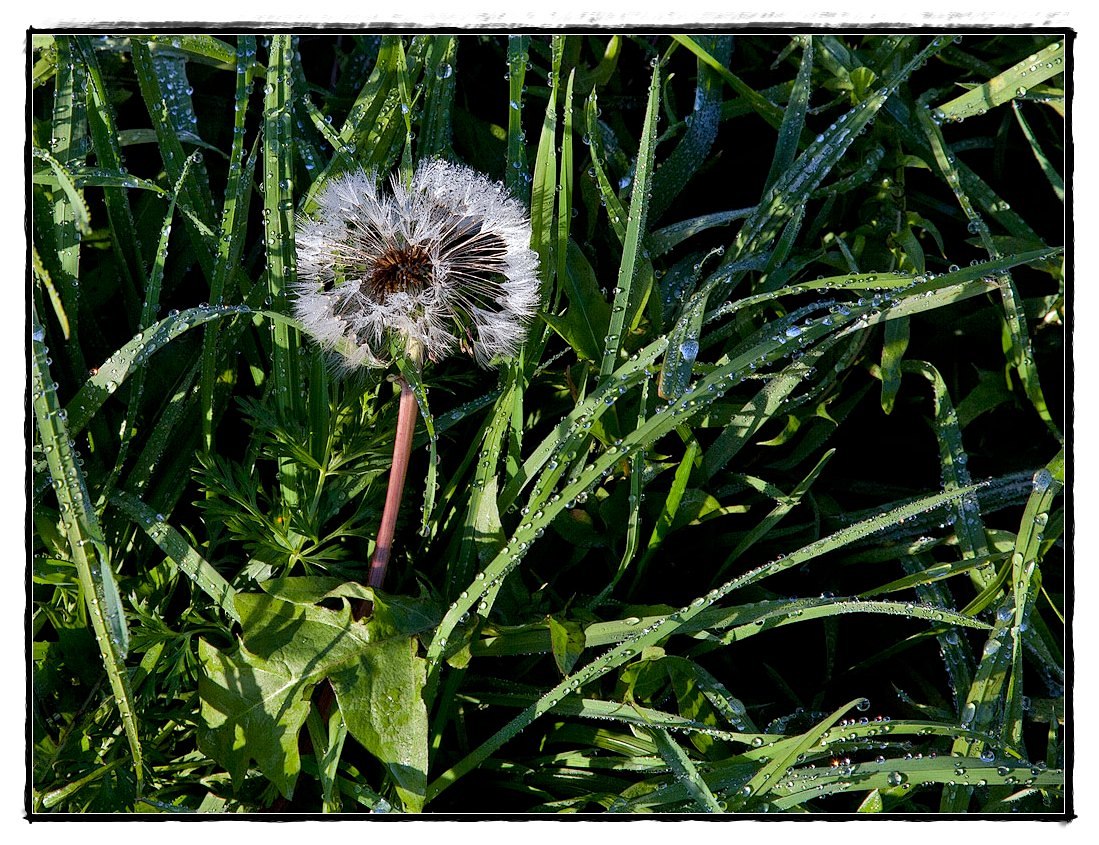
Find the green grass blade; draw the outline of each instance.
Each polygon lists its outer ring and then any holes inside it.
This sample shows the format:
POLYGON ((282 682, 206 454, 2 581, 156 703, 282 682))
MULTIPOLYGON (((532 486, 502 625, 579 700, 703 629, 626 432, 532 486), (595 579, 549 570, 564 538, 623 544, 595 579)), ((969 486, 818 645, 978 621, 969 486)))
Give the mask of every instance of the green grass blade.
MULTIPOLYGON (((718 133, 722 101, 722 89, 721 78, 705 61, 699 58, 693 110, 686 119, 687 128, 675 149, 668 155, 654 175, 649 217, 658 220, 706 161, 718 133)), ((710 35, 703 40, 723 67, 731 57, 733 45, 732 39, 710 35)))
POLYGON ((745 807, 751 800, 766 797, 784 775, 797 761, 798 757, 820 742, 823 736, 849 711, 862 703, 866 699, 856 699, 840 707, 784 749, 784 753, 776 755, 760 769, 740 791, 732 804, 731 809, 739 809, 745 807))
POLYGON ((147 35, 131 35, 131 41, 139 41, 162 53, 194 60, 232 70, 235 63, 234 49, 231 45, 210 35, 181 33, 168 35, 153 34, 147 35))
MULTIPOLYGON (((154 53, 152 47, 135 40, 132 45, 133 63, 141 92, 151 119, 168 178, 174 183, 181 181, 188 156, 183 148, 183 137, 196 123, 183 60, 168 54, 154 53)), ((185 186, 178 203, 188 216, 187 230, 192 247, 209 284, 215 276, 212 240, 207 236, 212 227, 213 203, 205 166, 194 167, 192 178, 181 183, 185 186)))
MULTIPOLYGON (((944 490, 957 489, 971 484, 971 477, 967 467, 968 459, 954 407, 942 377, 932 365, 922 361, 914 361, 905 363, 903 368, 905 372, 917 373, 927 379, 932 386, 934 409, 933 425, 940 448, 940 461, 944 490)), ((959 503, 956 512, 955 529, 963 556, 967 558, 987 555, 989 551, 985 536, 985 527, 981 518, 979 503, 971 498, 959 503)))
POLYGON ((798 505, 835 453, 835 449, 826 451, 807 476, 793 488, 790 494, 781 497, 774 508, 754 527, 746 535, 729 554, 725 561, 717 571, 715 577, 719 577, 755 543, 770 533, 786 515, 798 505))
POLYGON ((73 179, 72 175, 64 165, 53 156, 44 150, 32 148, 32 157, 46 163, 54 173, 57 183, 64 193, 73 212, 73 221, 77 230, 83 235, 91 235, 90 212, 73 179))
POLYGON ((189 309, 167 317, 147 329, 140 331, 128 342, 107 359, 74 395, 66 408, 69 418, 70 433, 75 434, 84 429, 108 397, 116 392, 125 380, 152 355, 185 331, 213 320, 250 312, 245 308, 218 306, 208 306, 189 309))
MULTIPOLYGON (((113 106, 93 48, 88 36, 77 36, 76 43, 88 74, 88 106, 89 128, 98 168, 118 172, 125 177, 119 133, 113 106)), ((116 187, 105 187, 104 200, 112 237, 111 242, 123 274, 123 294, 134 315, 138 309, 138 290, 144 287, 145 269, 139 249, 135 223, 125 191, 120 189, 144 182, 131 176, 129 183, 125 179, 116 187)))
MULTIPOLYGON (((240 35, 235 58, 235 86, 233 120, 233 137, 229 163, 229 170, 221 216, 220 234, 217 243, 217 270, 211 286, 211 302, 219 305, 225 300, 227 283, 243 252, 246 221, 256 157, 254 151, 245 165, 245 121, 255 73, 256 39, 251 35, 240 35)), ((212 449, 214 422, 214 395, 218 349, 217 323, 208 325, 203 338, 201 388, 201 414, 204 445, 207 450, 212 449)))
POLYGON ((112 503, 121 509, 142 528, 162 550, 179 570, 190 579, 235 622, 240 621, 234 602, 235 590, 187 541, 184 537, 159 514, 136 497, 119 490, 112 498, 112 503))
POLYGON ((730 86, 739 96, 745 99, 752 109, 773 127, 780 128, 783 114, 781 110, 736 76, 696 42, 693 38, 683 35, 672 35, 674 40, 688 49, 716 71, 730 86))
POLYGON ((682 783, 703 812, 712 813, 721 813, 723 809, 707 786, 699 772, 684 750, 671 736, 666 729, 653 729, 651 733, 661 756, 682 783))
POLYGON ((1023 116, 1022 111, 1017 102, 1013 102, 1012 106, 1015 117, 1043 172, 1059 200, 1063 203, 1065 202, 1065 192, 1063 180, 1050 160, 1040 147, 1037 137, 1023 116))
POLYGON ((590 146, 591 160, 602 202, 607 207, 607 216, 613 230, 619 241, 624 243, 626 236, 626 224, 628 214, 607 176, 601 160, 599 151, 600 141, 600 133, 598 115, 599 111, 597 103, 596 92, 593 90, 588 99, 585 108, 587 135, 590 146))
POLYGON ((508 39, 507 53, 509 90, 509 102, 507 128, 507 146, 505 176, 505 183, 510 193, 514 196, 520 197, 526 195, 527 181, 527 166, 525 138, 521 123, 522 113, 524 84, 530 39, 529 35, 510 35, 508 39))
POLYGON ((771 187, 777 180, 792 164, 798 152, 801 135, 805 127, 805 120, 811 88, 811 77, 813 65, 813 36, 806 36, 799 40, 804 44, 802 58, 789 100, 783 116, 776 145, 775 154, 766 180, 764 190, 771 187))
POLYGON ((457 77, 456 73, 458 40, 454 35, 440 35, 432 39, 429 58, 425 67, 426 90, 419 132, 419 144, 417 150, 419 158, 448 157, 452 154, 452 115, 457 77))
POLYGON ((632 186, 630 208, 607 336, 604 341, 604 349, 600 369, 600 381, 605 382, 617 366, 625 329, 627 311, 639 295, 633 286, 640 262, 645 260, 641 254, 641 242, 646 230, 656 139, 657 104, 660 87, 659 67, 653 69, 632 186))
MULTIPOLYGON (((263 150, 264 218, 267 286, 272 305, 283 312, 288 308, 286 288, 295 273, 292 147, 292 57, 291 36, 277 35, 272 37, 267 84, 265 89, 263 150)), ((292 417, 300 405, 299 334, 289 324, 277 322, 272 325, 272 374, 276 405, 285 416, 292 417)), ((297 464, 284 458, 279 467, 283 503, 292 510, 298 501, 297 464)))
POLYGON ((73 449, 65 411, 60 408, 55 385, 49 377, 45 333, 36 316, 32 314, 32 400, 38 433, 51 475, 72 557, 76 568, 83 596, 131 752, 139 794, 143 780, 143 757, 135 706, 125 664, 128 639, 128 631, 106 543, 103 538, 82 467, 73 449))
POLYGON ((991 109, 1025 95, 1028 89, 1064 72, 1064 41, 1061 40, 1036 51, 997 76, 938 107, 935 111, 937 119, 948 121, 961 121, 971 116, 984 114, 991 109))

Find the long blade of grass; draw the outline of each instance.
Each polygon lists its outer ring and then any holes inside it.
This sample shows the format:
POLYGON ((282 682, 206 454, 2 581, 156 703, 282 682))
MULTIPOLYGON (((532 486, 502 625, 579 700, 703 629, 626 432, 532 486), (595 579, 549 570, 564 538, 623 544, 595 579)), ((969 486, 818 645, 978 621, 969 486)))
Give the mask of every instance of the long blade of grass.
POLYGON ((191 131, 196 123, 183 61, 180 57, 160 52, 157 45, 133 41, 132 46, 133 63, 141 92, 151 119, 166 172, 173 183, 180 182, 184 185, 179 204, 188 214, 187 229, 192 248, 209 284, 215 278, 215 262, 211 239, 206 236, 211 229, 213 217, 213 203, 205 167, 193 167, 193 178, 181 182, 187 157, 180 133, 191 131))
MULTIPOLYGON (((292 48, 290 35, 276 35, 272 37, 264 108, 263 159, 264 207, 263 212, 266 252, 266 280, 272 305, 279 310, 287 309, 287 285, 295 273, 292 147, 292 48)), ((299 333, 286 323, 279 322, 272 324, 272 374, 276 406, 286 417, 293 417, 300 406, 299 333)), ((281 492, 287 509, 294 509, 298 500, 297 463, 284 458, 279 465, 281 492)))
POLYGON ((83 597, 131 752, 139 794, 143 780, 143 757, 135 706, 125 664, 128 641, 128 630, 107 546, 103 538, 82 468, 73 448, 65 411, 61 409, 56 392, 56 385, 49 377, 44 330, 32 313, 32 400, 39 438, 45 453, 73 561, 76 567, 83 597))
POLYGON ((797 154, 801 135, 804 129, 811 86, 811 77, 813 65, 813 36, 805 36, 799 40, 804 44, 800 66, 781 123, 775 151, 771 166, 764 184, 765 191, 773 185, 777 180, 792 164, 797 154))
POLYGON ((1025 95, 1028 89, 1064 72, 1064 40, 1049 45, 1031 54, 997 76, 938 107, 935 111, 938 120, 961 121, 971 116, 984 114, 991 109, 1025 95))
POLYGON ((671 736, 667 730, 658 728, 651 731, 659 753, 688 791, 703 812, 720 813, 723 809, 707 786, 699 772, 684 750, 671 736))
POLYGON ((507 126, 507 147, 505 173, 505 183, 510 193, 516 197, 525 196, 527 171, 526 148, 522 126, 522 115, 523 95, 530 35, 510 35, 508 39, 507 54, 509 90, 509 104, 507 126))
POLYGON ((630 207, 614 299, 600 369, 600 381, 605 383, 617 365, 622 343, 627 309, 637 294, 634 289, 634 282, 640 259, 641 241, 645 233, 651 189, 650 185, 656 142, 656 118, 660 79, 659 68, 655 67, 653 71, 634 174, 630 207))
MULTIPOLYGON (((116 117, 90 38, 86 36, 77 36, 75 42, 85 65, 88 78, 88 123, 98 168, 119 172, 123 171, 123 160, 116 117)), ((145 269, 139 249, 135 223, 125 191, 112 187, 105 187, 103 195, 112 237, 111 244, 123 274, 123 295, 132 315, 136 315, 139 306, 138 291, 145 286, 145 269)))
MULTIPOLYGON (((251 35, 241 35, 238 39, 235 61, 235 80, 233 137, 229 163, 229 170, 221 216, 220 232, 217 243, 217 270, 211 286, 211 301, 217 305, 223 302, 232 268, 238 265, 243 250, 246 221, 256 157, 254 150, 245 166, 245 121, 255 73, 256 38, 251 35)), ((201 414, 204 445, 207 450, 212 449, 214 422, 214 397, 218 344, 217 323, 208 326, 203 337, 201 390, 201 414)))

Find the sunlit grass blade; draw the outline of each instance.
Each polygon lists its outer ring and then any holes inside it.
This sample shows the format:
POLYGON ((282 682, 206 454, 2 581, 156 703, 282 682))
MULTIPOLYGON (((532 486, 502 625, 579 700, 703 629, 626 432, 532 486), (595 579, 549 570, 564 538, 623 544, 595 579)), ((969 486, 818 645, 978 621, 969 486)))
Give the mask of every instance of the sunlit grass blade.
POLYGON ((1025 95, 1028 89, 1064 72, 1064 40, 1051 44, 1031 54, 997 76, 938 107, 935 112, 939 119, 949 121, 961 121, 971 116, 983 114, 991 109, 1025 95))
POLYGON ((170 34, 151 34, 147 35, 137 34, 131 36, 132 40, 155 46, 155 49, 166 54, 178 56, 216 66, 226 70, 232 69, 235 63, 234 51, 231 45, 222 40, 209 35, 189 33, 170 34))
POLYGON ((54 383, 48 378, 47 351, 44 342, 44 331, 34 315, 32 337, 33 406, 40 442, 45 453, 62 517, 71 555, 79 577, 81 591, 129 745, 139 792, 143 781, 143 758, 136 711, 125 664, 128 636, 126 622, 107 546, 103 539, 83 470, 73 448, 65 412, 59 404, 54 383))
POLYGON ((806 36, 798 40, 803 44, 802 58, 783 117, 770 170, 764 184, 764 190, 773 185, 781 175, 790 167, 798 153, 800 138, 805 126, 805 120, 811 88, 811 79, 813 64, 813 36, 806 36))

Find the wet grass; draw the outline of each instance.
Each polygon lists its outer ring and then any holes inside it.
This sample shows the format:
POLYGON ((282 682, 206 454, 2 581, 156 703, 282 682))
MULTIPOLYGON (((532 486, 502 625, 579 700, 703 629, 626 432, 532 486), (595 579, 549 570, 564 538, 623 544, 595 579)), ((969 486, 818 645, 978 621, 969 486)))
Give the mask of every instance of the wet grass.
POLYGON ((1068 46, 1056 33, 987 35, 443 35, 105 36, 76 33, 34 36, 32 60, 33 722, 32 809, 37 812, 652 812, 1065 813, 1064 88, 1068 46), (381 369, 337 380, 289 315, 287 288, 295 276, 294 222, 329 179, 353 167, 406 174, 432 155, 462 161, 498 179, 530 208, 543 305, 520 357, 486 372, 457 357, 409 373, 422 412, 385 592, 363 587, 383 501, 396 417, 396 389, 381 369), (366 599, 374 614, 355 622, 350 608, 366 599))

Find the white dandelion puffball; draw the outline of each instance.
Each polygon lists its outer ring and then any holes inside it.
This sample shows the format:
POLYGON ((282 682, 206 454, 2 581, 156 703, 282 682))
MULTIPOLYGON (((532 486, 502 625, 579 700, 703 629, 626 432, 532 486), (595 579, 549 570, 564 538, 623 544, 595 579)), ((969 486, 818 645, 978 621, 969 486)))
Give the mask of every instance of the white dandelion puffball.
POLYGON ((394 353, 438 361, 461 349, 486 368, 496 358, 516 355, 539 304, 538 257, 530 248, 531 228, 525 208, 496 183, 470 168, 440 160, 422 162, 407 187, 394 175, 389 195, 380 191, 377 178, 362 172, 346 174, 330 181, 319 195, 317 212, 309 217, 299 217, 296 228, 298 277, 294 286, 294 314, 320 346, 329 351, 340 370, 386 365, 394 353))

